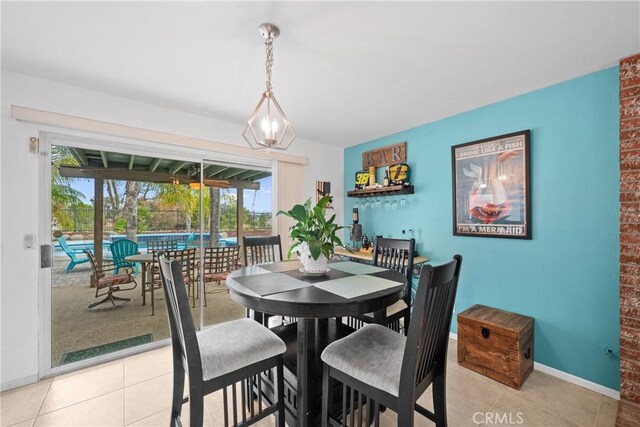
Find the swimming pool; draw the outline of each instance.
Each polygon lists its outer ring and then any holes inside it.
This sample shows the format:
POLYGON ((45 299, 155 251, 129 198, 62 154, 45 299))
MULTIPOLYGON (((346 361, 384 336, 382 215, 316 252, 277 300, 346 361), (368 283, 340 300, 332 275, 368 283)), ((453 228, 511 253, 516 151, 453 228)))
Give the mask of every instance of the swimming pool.
MULTIPOLYGON (((196 247, 199 246, 199 233, 156 233, 152 234, 137 234, 137 242, 141 251, 146 252, 148 241, 177 241, 181 248, 185 246, 191 234, 195 234, 192 244, 196 247)), ((67 240, 68 247, 76 252, 82 252, 82 250, 87 249, 94 251, 94 240, 67 240)), ((116 241, 126 239, 127 235, 122 234, 109 235, 109 239, 103 241, 103 252, 106 257, 110 257, 110 244, 116 241)), ((225 238, 219 237, 219 246, 233 246, 237 245, 237 238, 233 237, 227 237, 225 238)), ((54 243, 54 248, 55 256, 64 256, 65 254, 58 243, 54 243)), ((204 240, 205 246, 209 246, 209 233, 204 233, 204 240)))
MULTIPOLYGON (((199 246, 199 239, 200 233, 195 232, 189 233, 183 232, 185 233, 161 233, 139 234, 137 236, 137 242, 141 248, 146 248, 148 241, 177 241, 179 245, 181 244, 185 246, 191 235, 193 234, 192 243, 195 247, 199 246)), ((232 246, 237 245, 237 238, 233 237, 227 237, 223 238, 220 234, 219 241, 219 246, 232 246)), ((108 236, 111 241, 123 240, 127 238, 127 236, 123 234, 116 234, 108 236)), ((210 233, 203 233, 203 235, 205 246, 209 246, 210 237, 210 233)))

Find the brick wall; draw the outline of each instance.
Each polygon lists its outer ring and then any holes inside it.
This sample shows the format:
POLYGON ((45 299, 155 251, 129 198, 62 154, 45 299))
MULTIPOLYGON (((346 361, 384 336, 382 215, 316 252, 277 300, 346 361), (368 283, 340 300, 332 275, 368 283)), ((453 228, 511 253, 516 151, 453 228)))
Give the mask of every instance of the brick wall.
POLYGON ((620 353, 621 375, 621 397, 635 402, 640 403, 640 54, 620 60, 620 237, 620 281, 621 349, 620 353))

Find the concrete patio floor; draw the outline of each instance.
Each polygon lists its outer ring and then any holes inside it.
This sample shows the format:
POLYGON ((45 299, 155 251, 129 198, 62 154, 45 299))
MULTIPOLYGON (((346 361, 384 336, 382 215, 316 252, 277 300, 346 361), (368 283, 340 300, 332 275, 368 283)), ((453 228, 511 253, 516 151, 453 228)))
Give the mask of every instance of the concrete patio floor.
MULTIPOLYGON (((113 308, 109 302, 92 309, 86 307, 91 303, 97 301, 95 297, 95 289, 88 286, 91 269, 88 263, 76 266, 69 274, 65 272, 67 260, 57 258, 52 273, 52 288, 51 292, 52 306, 52 365, 58 367, 64 354, 71 352, 147 334, 151 334, 154 342, 170 337, 166 308, 162 289, 155 291, 155 315, 151 316, 150 294, 147 292, 147 304, 142 306, 140 275, 135 276, 138 286, 134 290, 119 292, 118 296, 131 298, 130 302, 122 302, 118 308, 113 308)), ((204 309, 204 326, 211 325, 243 317, 245 312, 243 307, 232 301, 223 282, 219 285, 211 283, 207 285, 207 305, 204 309)), ((196 299, 196 306, 192 311, 196 325, 199 325, 199 301, 196 299)))

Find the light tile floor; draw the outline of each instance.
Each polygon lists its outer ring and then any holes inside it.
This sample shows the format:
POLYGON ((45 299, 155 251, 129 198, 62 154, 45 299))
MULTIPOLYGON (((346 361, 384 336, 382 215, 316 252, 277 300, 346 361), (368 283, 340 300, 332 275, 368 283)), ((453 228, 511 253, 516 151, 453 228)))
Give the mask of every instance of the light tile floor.
MULTIPOLYGON (((0 426, 168 426, 172 379, 171 353, 170 346, 119 360, 63 375, 0 394, 0 426)), ((447 397, 449 426, 507 425, 546 426, 614 426, 618 402, 602 395, 536 371, 531 374, 521 390, 517 391, 459 366, 455 359, 456 341, 451 341, 449 355, 447 397)), ((211 395, 205 399, 205 426, 223 426, 221 414, 221 396, 211 395)), ((381 416, 383 426, 396 426, 395 414, 387 409, 381 416)), ((419 401, 423 406, 431 408, 431 393, 428 389, 419 401)), ((431 422, 417 415, 415 426, 434 426, 431 422)), ((274 426, 272 418, 260 422, 258 426, 274 426)), ((184 424, 188 424, 188 406, 183 411, 187 416, 184 424)))

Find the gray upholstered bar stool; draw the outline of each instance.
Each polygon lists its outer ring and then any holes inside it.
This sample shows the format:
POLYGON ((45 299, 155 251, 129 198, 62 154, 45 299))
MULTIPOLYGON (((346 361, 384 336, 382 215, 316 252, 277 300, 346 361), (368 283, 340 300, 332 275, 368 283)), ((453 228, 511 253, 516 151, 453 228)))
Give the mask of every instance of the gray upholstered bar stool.
POLYGON ((182 272, 181 260, 169 261, 163 252, 158 255, 161 277, 166 298, 173 349, 173 394, 170 426, 181 426, 181 412, 183 403, 190 402, 190 422, 192 426, 203 426, 204 395, 223 389, 224 425, 229 425, 227 388, 231 387, 233 425, 250 425, 275 412, 278 426, 283 427, 285 422, 283 391, 283 354, 286 350, 285 343, 267 328, 250 319, 241 319, 216 325, 196 334, 182 272), (277 371, 274 383, 277 402, 263 408, 261 375, 264 371, 268 376, 274 367, 277 371), (183 399, 185 375, 189 377, 189 399, 183 399), (236 387, 236 383, 241 383, 241 404, 239 408, 236 387), (253 405, 252 393, 257 393, 258 403, 253 405))
POLYGON ((457 254, 452 261, 439 267, 426 266, 421 273, 407 337, 381 325, 369 324, 350 335, 327 346, 321 356, 324 363, 322 407, 322 426, 335 425, 362 426, 363 403, 366 399, 368 409, 365 415, 367 427, 373 420, 379 426, 379 406, 383 405, 398 413, 397 425, 401 427, 414 426, 414 409, 436 423, 438 427, 447 426, 446 405, 446 368, 449 333, 462 258, 457 254), (434 410, 433 414, 415 402, 432 383, 434 410), (342 383, 342 409, 337 411, 328 405, 334 402, 332 379, 342 383), (332 417, 337 412, 340 423, 332 417), (358 418, 354 417, 358 408, 358 418))

